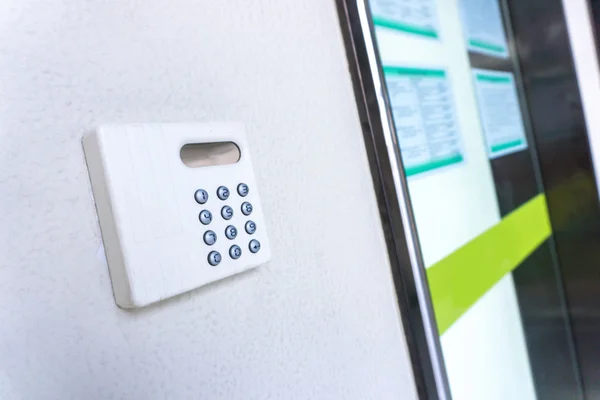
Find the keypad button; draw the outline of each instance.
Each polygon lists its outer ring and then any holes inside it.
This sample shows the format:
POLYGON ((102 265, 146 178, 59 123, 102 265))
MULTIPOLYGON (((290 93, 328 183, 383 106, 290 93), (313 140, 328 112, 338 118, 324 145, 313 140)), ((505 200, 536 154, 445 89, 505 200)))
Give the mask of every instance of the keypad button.
POLYGON ((221 214, 222 216, 225 220, 229 220, 233 217, 234 211, 232 207, 228 206, 224 206, 221 210, 221 214))
POLYGON ((220 186, 217 190, 217 195, 219 199, 223 200, 227 200, 230 194, 230 192, 228 188, 224 186, 220 186))
POLYGON ((209 254, 207 259, 208 259, 209 264, 213 266, 217 266, 222 260, 222 257, 220 253, 216 251, 211 251, 209 254))
POLYGON ((246 197, 248 194, 249 193, 249 189, 248 185, 244 184, 245 183, 240 183, 237 187, 238 194, 242 197, 246 197))
POLYGON ((196 191, 194 197, 197 203, 201 204, 205 204, 208 200, 208 194, 206 190, 200 189, 196 191))
POLYGON ((249 249, 252 253, 256 253, 260 250, 261 246, 260 242, 257 240, 251 240, 249 244, 249 249))
POLYGON ((202 210, 199 215, 199 219, 202 224, 207 225, 211 223, 213 217, 210 211, 206 210, 202 210))
POLYGON ((252 221, 247 221, 245 225, 245 229, 247 233, 251 235, 255 233, 257 228, 256 223, 252 221))
POLYGON ((206 232, 205 232, 203 236, 204 242, 208 245, 210 246, 216 243, 217 239, 216 233, 210 230, 206 232))
POLYGON ((240 258, 242 254, 242 251, 240 247, 236 245, 232 245, 229 250, 229 254, 232 259, 236 260, 240 258))
POLYGON ((232 240, 236 238, 238 233, 236 228, 234 226, 230 225, 226 227, 225 231, 225 235, 228 239, 232 240))
POLYGON ((253 208, 252 204, 248 202, 244 202, 241 206, 241 210, 243 214, 247 216, 251 214, 253 210, 253 208))

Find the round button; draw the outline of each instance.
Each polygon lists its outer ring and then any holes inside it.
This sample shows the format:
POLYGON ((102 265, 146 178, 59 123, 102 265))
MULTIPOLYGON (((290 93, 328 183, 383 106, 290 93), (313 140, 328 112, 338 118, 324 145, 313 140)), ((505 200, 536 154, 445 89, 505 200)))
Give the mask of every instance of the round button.
POLYGON ((248 194, 249 193, 249 189, 248 185, 244 184, 245 183, 240 183, 237 187, 238 194, 242 197, 246 197, 248 194))
POLYGON ((216 233, 210 230, 206 232, 205 232, 203 236, 204 242, 208 245, 210 246, 216 243, 217 239, 216 233))
POLYGON ((241 210, 243 214, 247 216, 251 214, 253 210, 253 208, 252 204, 248 202, 244 202, 241 206, 241 210))
POLYGON ((252 221, 247 221, 245 225, 245 229, 247 233, 251 235, 256 232, 257 226, 256 228, 256 223, 252 221))
POLYGON ((242 254, 242 251, 240 247, 236 245, 232 245, 229 250, 229 254, 232 259, 236 260, 240 258, 242 254))
POLYGON ((206 190, 200 189, 196 191, 194 197, 197 203, 201 204, 205 204, 208 200, 208 192, 207 194, 206 190))
POLYGON ((217 195, 219 199, 224 200, 228 199, 230 193, 228 188, 224 186, 220 186, 217 190, 217 195))
POLYGON ((221 211, 221 213, 222 217, 226 220, 230 220, 233 216, 234 212, 232 207, 228 206, 224 206, 221 211))
POLYGON ((249 244, 249 249, 252 253, 256 253, 260 250, 261 246, 260 242, 257 240, 251 240, 249 244))
POLYGON ((202 210, 199 215, 199 219, 202 224, 207 225, 211 223, 213 218, 211 213, 207 210, 202 210))
POLYGON ((207 258, 210 265, 215 266, 219 264, 222 261, 222 257, 220 253, 216 251, 211 251, 208 256, 208 258, 207 258))
POLYGON ((235 238, 236 238, 238 233, 236 228, 234 226, 230 225, 226 227, 225 232, 226 237, 231 240, 235 238))

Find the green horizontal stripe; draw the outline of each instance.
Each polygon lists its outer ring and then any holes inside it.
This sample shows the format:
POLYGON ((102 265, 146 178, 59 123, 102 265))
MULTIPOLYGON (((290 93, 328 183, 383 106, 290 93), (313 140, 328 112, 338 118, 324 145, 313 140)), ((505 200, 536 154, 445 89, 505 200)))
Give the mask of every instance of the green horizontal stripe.
POLYGON ((508 149, 514 147, 520 146, 524 144, 524 140, 519 139, 509 142, 508 142, 501 144, 495 145, 491 147, 491 152, 497 152, 508 149))
POLYGON ((483 81, 495 83, 510 83, 511 79, 509 77, 495 76, 487 75, 477 74, 477 80, 479 81, 483 81))
POLYGON ((446 166, 461 162, 464 160, 463 156, 459 154, 448 158, 437 160, 427 163, 411 167, 405 168, 405 172, 406 176, 411 176, 446 166))
POLYGON ((497 53, 501 53, 505 54, 506 50, 503 46, 499 45, 491 44, 483 41, 472 39, 474 40, 469 40, 468 42, 471 46, 497 53))
POLYGON ((381 17, 374 16, 373 21, 374 25, 378 26, 392 29, 404 32, 418 35, 433 38, 437 38, 438 34, 435 30, 431 29, 423 28, 407 24, 381 17))
POLYGON ((438 329, 440 336, 486 293, 505 276, 518 266, 551 235, 551 229, 545 195, 541 193, 504 218, 499 223, 427 269, 427 276, 438 329))
POLYGON ((436 77, 445 77, 446 73, 444 70, 429 69, 415 68, 408 67, 388 66, 383 67, 384 74, 389 75, 413 76, 436 77))

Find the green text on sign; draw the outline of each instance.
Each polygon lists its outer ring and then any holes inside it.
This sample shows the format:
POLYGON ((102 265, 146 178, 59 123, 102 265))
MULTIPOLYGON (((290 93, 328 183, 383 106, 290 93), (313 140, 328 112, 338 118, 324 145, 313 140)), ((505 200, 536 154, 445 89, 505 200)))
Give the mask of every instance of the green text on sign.
POLYGON ((478 40, 472 39, 474 40, 469 40, 469 44, 474 47, 493 52, 499 53, 503 53, 507 50, 502 46, 488 43, 478 40))
POLYGON ((447 166, 454 164, 461 163, 464 159, 463 155, 458 154, 447 158, 435 160, 430 162, 418 165, 405 168, 405 173, 407 177, 415 175, 447 166))
POLYGON ((491 147, 491 151, 494 152, 498 152, 515 147, 523 146, 524 142, 525 141, 518 139, 520 140, 516 140, 509 142, 492 146, 491 147))
POLYGON ((428 37, 433 38, 437 38, 438 34, 435 30, 431 29, 423 28, 414 26, 396 21, 381 17, 374 16, 373 21, 374 25, 387 28, 396 30, 407 33, 428 37))
POLYGON ((445 77, 447 73, 443 70, 433 69, 427 69, 406 67, 390 66, 383 66, 384 74, 389 75, 395 75, 417 77, 445 77))

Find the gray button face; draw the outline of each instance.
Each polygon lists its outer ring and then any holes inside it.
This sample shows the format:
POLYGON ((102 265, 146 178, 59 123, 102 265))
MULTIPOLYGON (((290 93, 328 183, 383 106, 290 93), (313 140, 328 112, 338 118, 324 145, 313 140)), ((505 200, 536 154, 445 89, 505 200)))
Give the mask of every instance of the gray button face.
POLYGON ((221 211, 221 213, 222 217, 226 220, 230 220, 233 216, 234 212, 233 208, 229 206, 224 206, 221 211))
POLYGON ((202 210, 199 215, 199 219, 202 224, 207 225, 211 223, 212 221, 212 214, 207 210, 202 210))
POLYGON ((247 216, 251 214, 253 210, 253 208, 252 204, 248 202, 244 202, 241 207, 241 210, 243 214, 247 216))
POLYGON ((219 199, 224 200, 228 199, 230 193, 228 188, 224 186, 220 186, 217 190, 217 197, 218 195, 219 199))
POLYGON ((200 189, 196 191, 194 196, 197 203, 201 204, 205 204, 208 200, 208 194, 205 190, 201 189, 200 189))
POLYGON ((229 254, 232 259, 236 260, 240 258, 242 254, 242 251, 240 247, 236 245, 230 247, 229 254))
POLYGON ((236 228, 234 226, 230 225, 226 227, 225 232, 226 237, 231 240, 235 238, 236 238, 238 233, 236 228))
POLYGON ((251 235, 256 232, 257 226, 256 228, 256 223, 252 221, 247 221, 245 225, 245 229, 247 233, 251 235))
POLYGON ((216 251, 211 251, 208 256, 208 258, 207 258, 210 265, 215 266, 219 264, 222 261, 222 257, 220 253, 216 251))
POLYGON ((216 243, 217 239, 216 233, 210 230, 206 232, 205 231, 203 238, 205 243, 210 246, 216 243))
POLYGON ((238 194, 242 197, 243 197, 247 196, 249 192, 249 186, 243 183, 240 183, 237 188, 238 194))
POLYGON ((251 240, 249 244, 249 249, 252 253, 256 253, 260 250, 261 246, 260 242, 257 240, 251 240))

